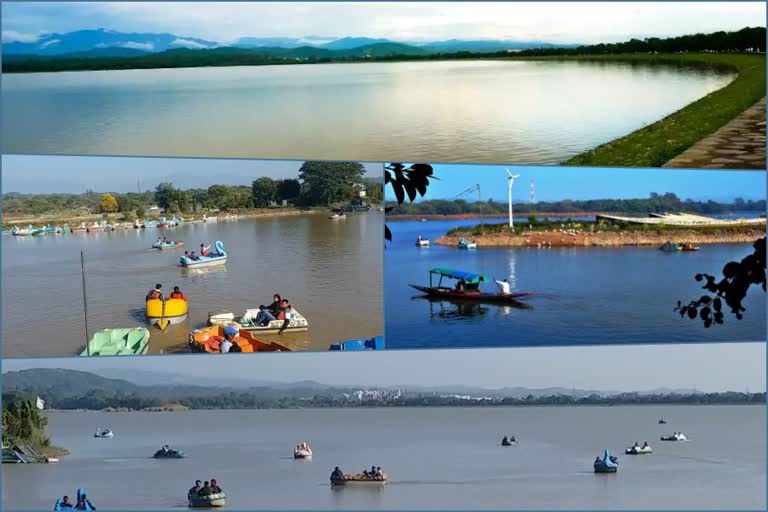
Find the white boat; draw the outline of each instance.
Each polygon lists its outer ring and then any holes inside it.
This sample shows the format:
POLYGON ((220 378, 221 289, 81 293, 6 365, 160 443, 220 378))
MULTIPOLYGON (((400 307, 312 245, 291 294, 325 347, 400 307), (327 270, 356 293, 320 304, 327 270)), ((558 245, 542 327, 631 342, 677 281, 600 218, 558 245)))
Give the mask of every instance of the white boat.
MULTIPOLYGON (((226 311, 213 312, 209 313, 208 321, 209 325, 230 325, 254 333, 276 333, 282 329, 285 322, 283 319, 273 320, 264 326, 260 325, 256 325, 255 321, 260 311, 259 309, 247 309, 243 315, 236 317, 233 313, 226 311)), ((299 332, 307 331, 309 327, 308 321, 294 308, 292 308, 288 318, 289 322, 284 330, 299 332)))
POLYGON ((226 497, 224 492, 202 496, 190 493, 188 495, 188 503, 190 508, 209 508, 224 507, 226 503, 226 497))
POLYGON ((308 460, 312 458, 313 453, 311 449, 307 443, 303 443, 297 446, 294 450, 294 459, 299 459, 308 460))
POLYGON ((214 216, 215 217, 207 217, 204 213, 202 220, 202 222, 207 223, 216 223, 218 222, 218 218, 214 216))
POLYGON ((346 217, 346 215, 342 212, 338 212, 328 217, 328 218, 332 220, 338 220, 345 219, 346 217))
POLYGON ((687 437, 682 433, 678 432, 671 435, 663 436, 660 439, 663 441, 686 441, 687 437))
POLYGON ((468 241, 463 238, 459 241, 458 245, 458 249, 467 249, 471 250, 477 248, 477 246, 476 242, 472 241, 468 241))
POLYGON ((652 448, 646 444, 642 446, 636 444, 635 446, 629 447, 625 450, 625 454, 632 455, 648 454, 653 453, 652 448))
POLYGON ((109 438, 113 438, 114 436, 113 432, 111 431, 112 430, 99 428, 94 434, 95 439, 96 438, 102 438, 104 439, 109 438))
POLYGON ((429 247, 430 245, 430 241, 427 239, 417 239, 416 242, 416 246, 421 247, 429 247))

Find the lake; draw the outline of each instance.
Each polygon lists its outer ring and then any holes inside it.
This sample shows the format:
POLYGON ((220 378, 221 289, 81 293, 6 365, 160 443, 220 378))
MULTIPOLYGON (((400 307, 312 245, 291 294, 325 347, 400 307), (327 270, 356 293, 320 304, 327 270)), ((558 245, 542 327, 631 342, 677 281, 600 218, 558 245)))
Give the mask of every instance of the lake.
POLYGON ((91 333, 99 329, 145 325, 144 295, 159 282, 168 295, 177 284, 186 295, 191 309, 186 323, 169 326, 165 332, 151 327, 150 353, 185 351, 188 332, 206 323, 208 312, 224 309, 237 314, 270 302, 274 293, 281 293, 310 322, 309 332, 260 336, 286 345, 295 350, 327 350, 331 342, 382 335, 383 213, 377 211, 350 215, 344 221, 330 221, 325 213, 276 217, 211 224, 186 224, 174 229, 152 229, 28 237, 4 237, 2 247, 3 290, 2 329, 3 357, 73 355, 85 346, 80 251, 85 251, 89 323, 91 333), (206 241, 222 240, 229 256, 225 265, 206 269, 184 269, 177 265, 183 250, 158 251, 150 248, 159 235, 183 240, 190 251, 206 241))
POLYGON ((617 406, 587 407, 408 408, 220 411, 153 413, 47 412, 52 442, 71 451, 59 464, 2 465, 2 506, 11 509, 49 509, 61 494, 73 495, 78 487, 84 486, 97 509, 187 509, 186 492, 197 479, 217 479, 227 494, 227 507, 231 509, 639 509, 764 509, 766 505, 766 429, 765 406, 617 406), (375 464, 388 473, 391 482, 378 489, 331 488, 327 478, 337 464, 346 472, 360 471, 375 464), (606 447, 619 456, 619 473, 612 475, 595 475, 591 463, 606 447), (166 442, 187 454, 183 460, 155 460, 149 457, 166 442), (292 447, 303 441, 309 442, 315 454, 311 462, 292 460, 292 447), (649 441, 655 453, 645 456, 625 456, 622 450, 636 442, 649 441), (658 437, 682 430, 690 441, 664 444, 658 437), (498 444, 504 434, 516 434, 519 446, 504 449, 498 444), (114 430, 114 439, 93 439, 93 431, 101 426, 114 430), (661 415, 670 422, 666 425, 656 424, 661 415))
MULTIPOLYGON (((748 310, 740 322, 728 310, 724 324, 706 329, 700 320, 682 319, 673 309, 679 300, 686 302, 701 296, 701 285, 694 280, 695 273, 701 272, 719 275, 726 261, 740 260, 752 252, 751 244, 702 245, 699 252, 665 253, 654 247, 567 248, 482 248, 472 251, 434 245, 420 249, 414 245, 418 234, 433 241, 453 227, 479 224, 478 220, 388 221, 394 239, 385 249, 385 328, 388 349, 417 348, 454 348, 511 346, 761 341, 766 337, 766 295, 752 288, 743 304, 748 310), (523 302, 527 309, 485 304, 461 304, 428 300, 408 284, 428 285, 430 268, 442 267, 487 275, 491 279, 508 279, 514 291, 535 293, 523 302)), ((493 282, 481 286, 490 291, 498 289, 493 282)))
POLYGON ((699 67, 636 63, 529 61, 445 61, 421 62, 263 66, 13 74, 3 76, 2 105, 2 133, 5 153, 141 155, 318 159, 537 164, 555 164, 656 121, 734 80, 735 74, 699 67))

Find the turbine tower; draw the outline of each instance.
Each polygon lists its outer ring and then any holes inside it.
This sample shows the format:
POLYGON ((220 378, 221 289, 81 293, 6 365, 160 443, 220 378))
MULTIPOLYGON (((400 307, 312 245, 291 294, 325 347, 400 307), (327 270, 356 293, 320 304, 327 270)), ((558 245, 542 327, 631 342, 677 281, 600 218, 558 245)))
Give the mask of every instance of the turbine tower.
POLYGON ((509 225, 510 229, 514 229, 513 218, 512 195, 512 189, 514 180, 520 177, 520 175, 514 175, 510 172, 508 168, 505 168, 508 174, 508 194, 509 216, 509 225))
POLYGON ((535 187, 534 178, 531 178, 530 183, 530 202, 531 204, 535 204, 535 187))

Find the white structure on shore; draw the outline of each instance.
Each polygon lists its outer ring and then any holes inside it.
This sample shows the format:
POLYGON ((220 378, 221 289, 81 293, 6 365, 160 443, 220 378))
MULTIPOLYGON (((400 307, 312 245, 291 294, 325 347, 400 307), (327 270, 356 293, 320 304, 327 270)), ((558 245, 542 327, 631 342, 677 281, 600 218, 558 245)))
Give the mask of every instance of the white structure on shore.
POLYGON ((520 177, 520 175, 514 175, 510 172, 508 168, 505 168, 508 174, 508 196, 509 218, 509 225, 510 229, 514 229, 513 218, 512 193, 512 191, 514 180, 520 177))

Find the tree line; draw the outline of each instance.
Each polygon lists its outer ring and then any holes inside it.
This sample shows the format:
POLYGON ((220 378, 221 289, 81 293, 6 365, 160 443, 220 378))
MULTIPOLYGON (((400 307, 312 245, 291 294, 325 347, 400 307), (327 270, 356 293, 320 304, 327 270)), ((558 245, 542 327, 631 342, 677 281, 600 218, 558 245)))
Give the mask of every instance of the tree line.
POLYGON ((580 406, 597 405, 634 405, 667 404, 696 405, 725 404, 765 404, 766 393, 743 393, 737 392, 649 394, 627 393, 608 395, 593 394, 588 396, 557 395, 516 397, 481 397, 469 399, 432 393, 405 393, 398 397, 376 398, 360 400, 348 394, 328 392, 317 393, 313 396, 278 396, 268 397, 245 390, 224 390, 214 395, 203 395, 153 396, 151 392, 144 393, 97 390, 91 390, 83 394, 57 396, 51 393, 45 397, 51 408, 70 410, 80 409, 99 410, 110 408, 123 408, 135 410, 158 407, 175 402, 191 409, 250 409, 404 407, 506 406, 543 406, 566 405, 580 406))
MULTIPOLYGON (((643 214, 677 212, 696 213, 706 215, 721 214, 733 212, 766 212, 766 200, 746 200, 738 197, 731 203, 721 203, 710 200, 706 201, 682 200, 673 193, 658 194, 652 192, 649 197, 644 199, 610 199, 545 201, 533 203, 514 203, 515 214, 533 214, 537 212, 556 213, 571 213, 594 212, 643 214)), ((480 214, 481 210, 484 215, 504 214, 508 213, 508 204, 506 200, 499 202, 492 199, 482 202, 476 201, 472 202, 461 199, 435 199, 413 203, 403 202, 389 211, 388 215, 437 215, 480 214)))
POLYGON ((31 398, 19 393, 3 393, 2 398, 2 439, 4 444, 12 444, 20 442, 28 444, 34 448, 38 449, 50 446, 50 442, 47 432, 47 418, 36 408, 36 398, 31 398))
POLYGON ((356 198, 355 189, 361 185, 365 187, 367 202, 376 204, 383 201, 383 184, 363 177, 365 171, 362 164, 353 162, 315 162, 309 161, 302 164, 297 179, 273 179, 269 177, 256 178, 250 185, 233 186, 216 184, 206 188, 182 189, 169 182, 160 183, 153 191, 126 193, 97 193, 90 190, 82 194, 30 194, 8 193, 2 196, 4 214, 26 214, 39 215, 47 213, 78 211, 83 214, 106 213, 121 213, 143 218, 149 205, 156 205, 170 213, 190 213, 213 210, 228 211, 279 206, 284 203, 301 207, 327 206, 336 203, 354 202, 356 198))

